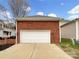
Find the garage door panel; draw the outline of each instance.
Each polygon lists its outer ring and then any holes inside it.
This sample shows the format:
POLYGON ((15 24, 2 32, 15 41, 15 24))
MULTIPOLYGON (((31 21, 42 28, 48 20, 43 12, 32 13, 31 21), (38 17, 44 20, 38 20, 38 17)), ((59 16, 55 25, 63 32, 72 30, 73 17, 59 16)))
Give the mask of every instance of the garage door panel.
POLYGON ((43 30, 39 31, 41 30, 35 31, 31 31, 33 30, 29 31, 25 30, 26 31, 21 30, 20 33, 20 42, 23 43, 50 43, 50 31, 48 30, 44 30, 42 31, 43 30))

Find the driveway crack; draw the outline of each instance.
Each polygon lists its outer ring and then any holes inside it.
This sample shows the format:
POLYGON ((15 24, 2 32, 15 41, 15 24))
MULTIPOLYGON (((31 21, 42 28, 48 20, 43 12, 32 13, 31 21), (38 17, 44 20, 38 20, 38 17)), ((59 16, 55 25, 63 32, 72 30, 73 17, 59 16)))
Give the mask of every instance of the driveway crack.
POLYGON ((31 54, 30 59, 32 59, 33 54, 35 51, 37 43, 36 45, 35 43, 31 54))

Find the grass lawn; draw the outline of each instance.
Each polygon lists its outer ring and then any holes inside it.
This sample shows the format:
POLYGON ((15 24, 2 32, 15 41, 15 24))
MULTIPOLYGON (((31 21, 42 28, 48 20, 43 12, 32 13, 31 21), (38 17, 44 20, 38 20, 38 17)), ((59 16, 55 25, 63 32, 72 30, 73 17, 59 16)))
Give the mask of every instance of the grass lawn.
POLYGON ((73 58, 78 59, 79 59, 79 44, 75 43, 75 45, 73 45, 71 40, 70 39, 66 39, 62 38, 61 41, 60 45, 63 50, 68 54, 72 56, 73 58))

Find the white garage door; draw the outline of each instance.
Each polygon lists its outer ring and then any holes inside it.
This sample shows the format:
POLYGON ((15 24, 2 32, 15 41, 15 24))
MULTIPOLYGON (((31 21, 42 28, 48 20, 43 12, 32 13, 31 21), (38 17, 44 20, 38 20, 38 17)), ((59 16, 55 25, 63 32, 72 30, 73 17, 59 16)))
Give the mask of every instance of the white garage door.
POLYGON ((23 43, 50 43, 50 30, 21 30, 20 33, 20 42, 23 43))

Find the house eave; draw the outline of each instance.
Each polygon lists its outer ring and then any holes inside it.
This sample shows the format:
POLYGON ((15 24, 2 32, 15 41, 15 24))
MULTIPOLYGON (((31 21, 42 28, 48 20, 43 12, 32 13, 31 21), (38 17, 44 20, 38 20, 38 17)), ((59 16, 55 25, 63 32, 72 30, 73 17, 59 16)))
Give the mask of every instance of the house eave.
POLYGON ((30 17, 26 17, 20 18, 22 17, 16 18, 18 22, 19 21, 59 21, 60 19, 61 18, 53 17, 40 16, 36 17, 38 16, 28 16, 30 17))

